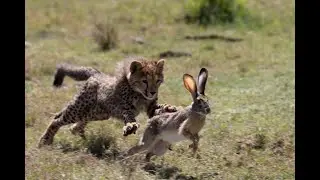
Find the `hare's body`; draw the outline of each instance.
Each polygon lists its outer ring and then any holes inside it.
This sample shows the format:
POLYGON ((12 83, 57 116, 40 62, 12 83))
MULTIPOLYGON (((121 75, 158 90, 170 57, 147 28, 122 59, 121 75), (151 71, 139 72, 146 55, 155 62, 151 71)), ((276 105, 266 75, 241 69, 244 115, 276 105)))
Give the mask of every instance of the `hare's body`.
POLYGON ((171 143, 175 143, 181 141, 189 139, 185 137, 183 133, 185 132, 189 132, 191 134, 196 134, 200 132, 200 131, 203 127, 205 123, 205 116, 199 114, 195 114, 191 112, 191 106, 188 107, 180 111, 173 113, 169 113, 157 116, 154 118, 150 120, 155 121, 160 121, 165 118, 167 120, 160 126, 160 130, 161 132, 158 137, 164 141, 171 143))
MULTIPOLYGON (((152 117, 148 122, 147 126, 141 139, 138 145, 133 147, 126 152, 126 155, 132 155, 143 151, 147 151, 146 159, 148 162, 153 155, 161 156, 165 153, 170 145, 181 141, 188 140, 192 141, 192 144, 188 147, 192 148, 194 153, 197 151, 198 147, 199 137, 199 133, 205 124, 206 114, 210 113, 210 109, 208 104, 197 94, 196 85, 191 82, 185 82, 186 88, 192 93, 194 101, 191 105, 186 107, 183 109, 176 112, 170 113, 165 113, 152 117)), ((201 84, 202 84, 202 90, 199 94, 204 95, 204 87, 207 75, 207 71, 204 69, 202 69, 199 76, 204 73, 201 84)), ((185 81, 190 81, 185 76, 185 81)))
POLYGON ((182 131, 180 130, 184 129, 183 124, 188 121, 188 115, 187 115, 189 110, 187 110, 183 109, 183 110, 171 114, 169 113, 168 112, 169 116, 166 116, 166 114, 161 115, 157 116, 149 121, 162 121, 162 119, 167 119, 160 125, 159 129, 161 133, 158 135, 160 139, 166 142, 171 143, 175 143, 188 139, 181 133, 182 131))
POLYGON ((176 131, 168 130, 170 131, 165 131, 160 135, 160 139, 166 142, 171 143, 171 144, 176 143, 180 141, 186 140, 187 138, 181 134, 180 134, 176 131))

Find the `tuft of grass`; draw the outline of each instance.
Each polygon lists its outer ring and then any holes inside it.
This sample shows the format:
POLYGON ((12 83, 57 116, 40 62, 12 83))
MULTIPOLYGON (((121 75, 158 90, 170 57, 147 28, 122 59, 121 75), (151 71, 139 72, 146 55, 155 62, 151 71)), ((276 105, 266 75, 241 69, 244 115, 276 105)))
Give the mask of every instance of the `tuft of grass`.
POLYGON ((32 115, 28 114, 27 116, 26 114, 25 123, 25 127, 27 128, 32 127, 35 123, 35 119, 36 121, 35 115, 32 115))
POLYGON ((94 24, 94 28, 92 34, 94 40, 98 45, 101 51, 107 51, 116 48, 118 45, 118 32, 114 24, 113 24, 109 22, 97 22, 94 24))
POLYGON ((254 14, 246 7, 247 0, 188 0, 185 5, 185 21, 188 23, 196 23, 200 25, 221 24, 231 24, 237 22, 244 22, 253 21, 254 14))
POLYGON ((84 143, 83 146, 87 147, 86 150, 86 152, 91 154, 98 158, 104 158, 106 157, 114 159, 118 152, 115 148, 116 145, 115 138, 111 136, 106 136, 102 134, 95 135, 91 133, 84 143))

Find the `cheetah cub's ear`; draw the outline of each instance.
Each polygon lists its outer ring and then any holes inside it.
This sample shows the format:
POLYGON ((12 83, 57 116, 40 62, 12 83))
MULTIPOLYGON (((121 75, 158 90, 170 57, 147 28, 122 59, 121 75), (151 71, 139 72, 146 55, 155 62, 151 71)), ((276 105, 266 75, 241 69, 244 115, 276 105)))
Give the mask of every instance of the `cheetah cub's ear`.
POLYGON ((165 59, 160 59, 159 61, 158 59, 157 66, 157 71, 161 73, 163 72, 164 67, 165 59))
POLYGON ((133 61, 132 63, 131 61, 130 68, 130 72, 133 73, 142 68, 142 66, 141 62, 137 61, 133 61))

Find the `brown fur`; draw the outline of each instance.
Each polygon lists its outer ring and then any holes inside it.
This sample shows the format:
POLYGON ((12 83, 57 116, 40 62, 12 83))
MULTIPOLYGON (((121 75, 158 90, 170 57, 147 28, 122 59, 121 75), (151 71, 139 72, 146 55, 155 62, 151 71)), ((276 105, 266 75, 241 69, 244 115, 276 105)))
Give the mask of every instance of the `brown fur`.
POLYGON ((181 128, 179 129, 179 133, 181 134, 183 130, 188 130, 191 134, 195 134, 199 132, 203 127, 205 124, 205 117, 201 116, 197 114, 190 114, 189 118, 181 124, 181 128))
POLYGON ((183 79, 185 87, 191 94, 193 99, 193 103, 189 106, 183 109, 173 113, 164 113, 154 117, 150 119, 142 137, 137 145, 129 149, 124 155, 129 156, 143 151, 147 151, 146 157, 146 161, 149 161, 152 156, 155 155, 160 156, 164 154, 172 143, 181 141, 185 139, 189 139, 193 143, 188 147, 193 149, 193 156, 198 149, 199 139, 199 133, 203 127, 205 123, 206 116, 211 110, 207 101, 203 99, 205 86, 208 74, 206 69, 202 68, 199 74, 199 87, 197 88, 196 84, 192 76, 185 74, 183 79), (196 90, 200 88, 200 92, 196 90))
POLYGON ((160 112, 173 112, 177 109, 169 105, 157 103, 158 97, 158 89, 162 83, 164 77, 163 72, 164 64, 164 60, 154 61, 149 61, 143 58, 130 58, 120 62, 116 69, 116 76, 107 75, 91 67, 84 67, 64 64, 57 67, 54 83, 55 86, 60 86, 65 76, 68 76, 76 80, 85 82, 78 93, 74 96, 73 100, 56 115, 40 139, 39 146, 52 144, 55 135, 61 126, 75 123, 70 130, 74 134, 79 134, 84 138, 85 128, 86 124, 90 121, 106 120, 112 117, 116 118, 124 122, 123 135, 126 136, 136 132, 139 126, 135 118, 141 111, 145 111, 150 118, 160 112))

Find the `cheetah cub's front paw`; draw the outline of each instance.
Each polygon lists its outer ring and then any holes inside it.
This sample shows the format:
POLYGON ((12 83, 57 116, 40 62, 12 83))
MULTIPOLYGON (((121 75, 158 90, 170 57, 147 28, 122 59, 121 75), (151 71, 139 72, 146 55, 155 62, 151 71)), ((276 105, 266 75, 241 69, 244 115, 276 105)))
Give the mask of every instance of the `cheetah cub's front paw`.
POLYGON ((176 112, 177 110, 177 108, 176 107, 169 104, 164 104, 163 109, 164 112, 176 112))
POLYGON ((178 109, 174 106, 168 104, 164 104, 163 106, 155 110, 155 115, 159 115, 163 113, 170 113, 178 111, 178 109))
POLYGON ((132 123, 127 123, 123 128, 123 136, 127 136, 131 134, 135 134, 137 129, 138 129, 140 125, 139 124, 135 122, 130 122, 132 123))

